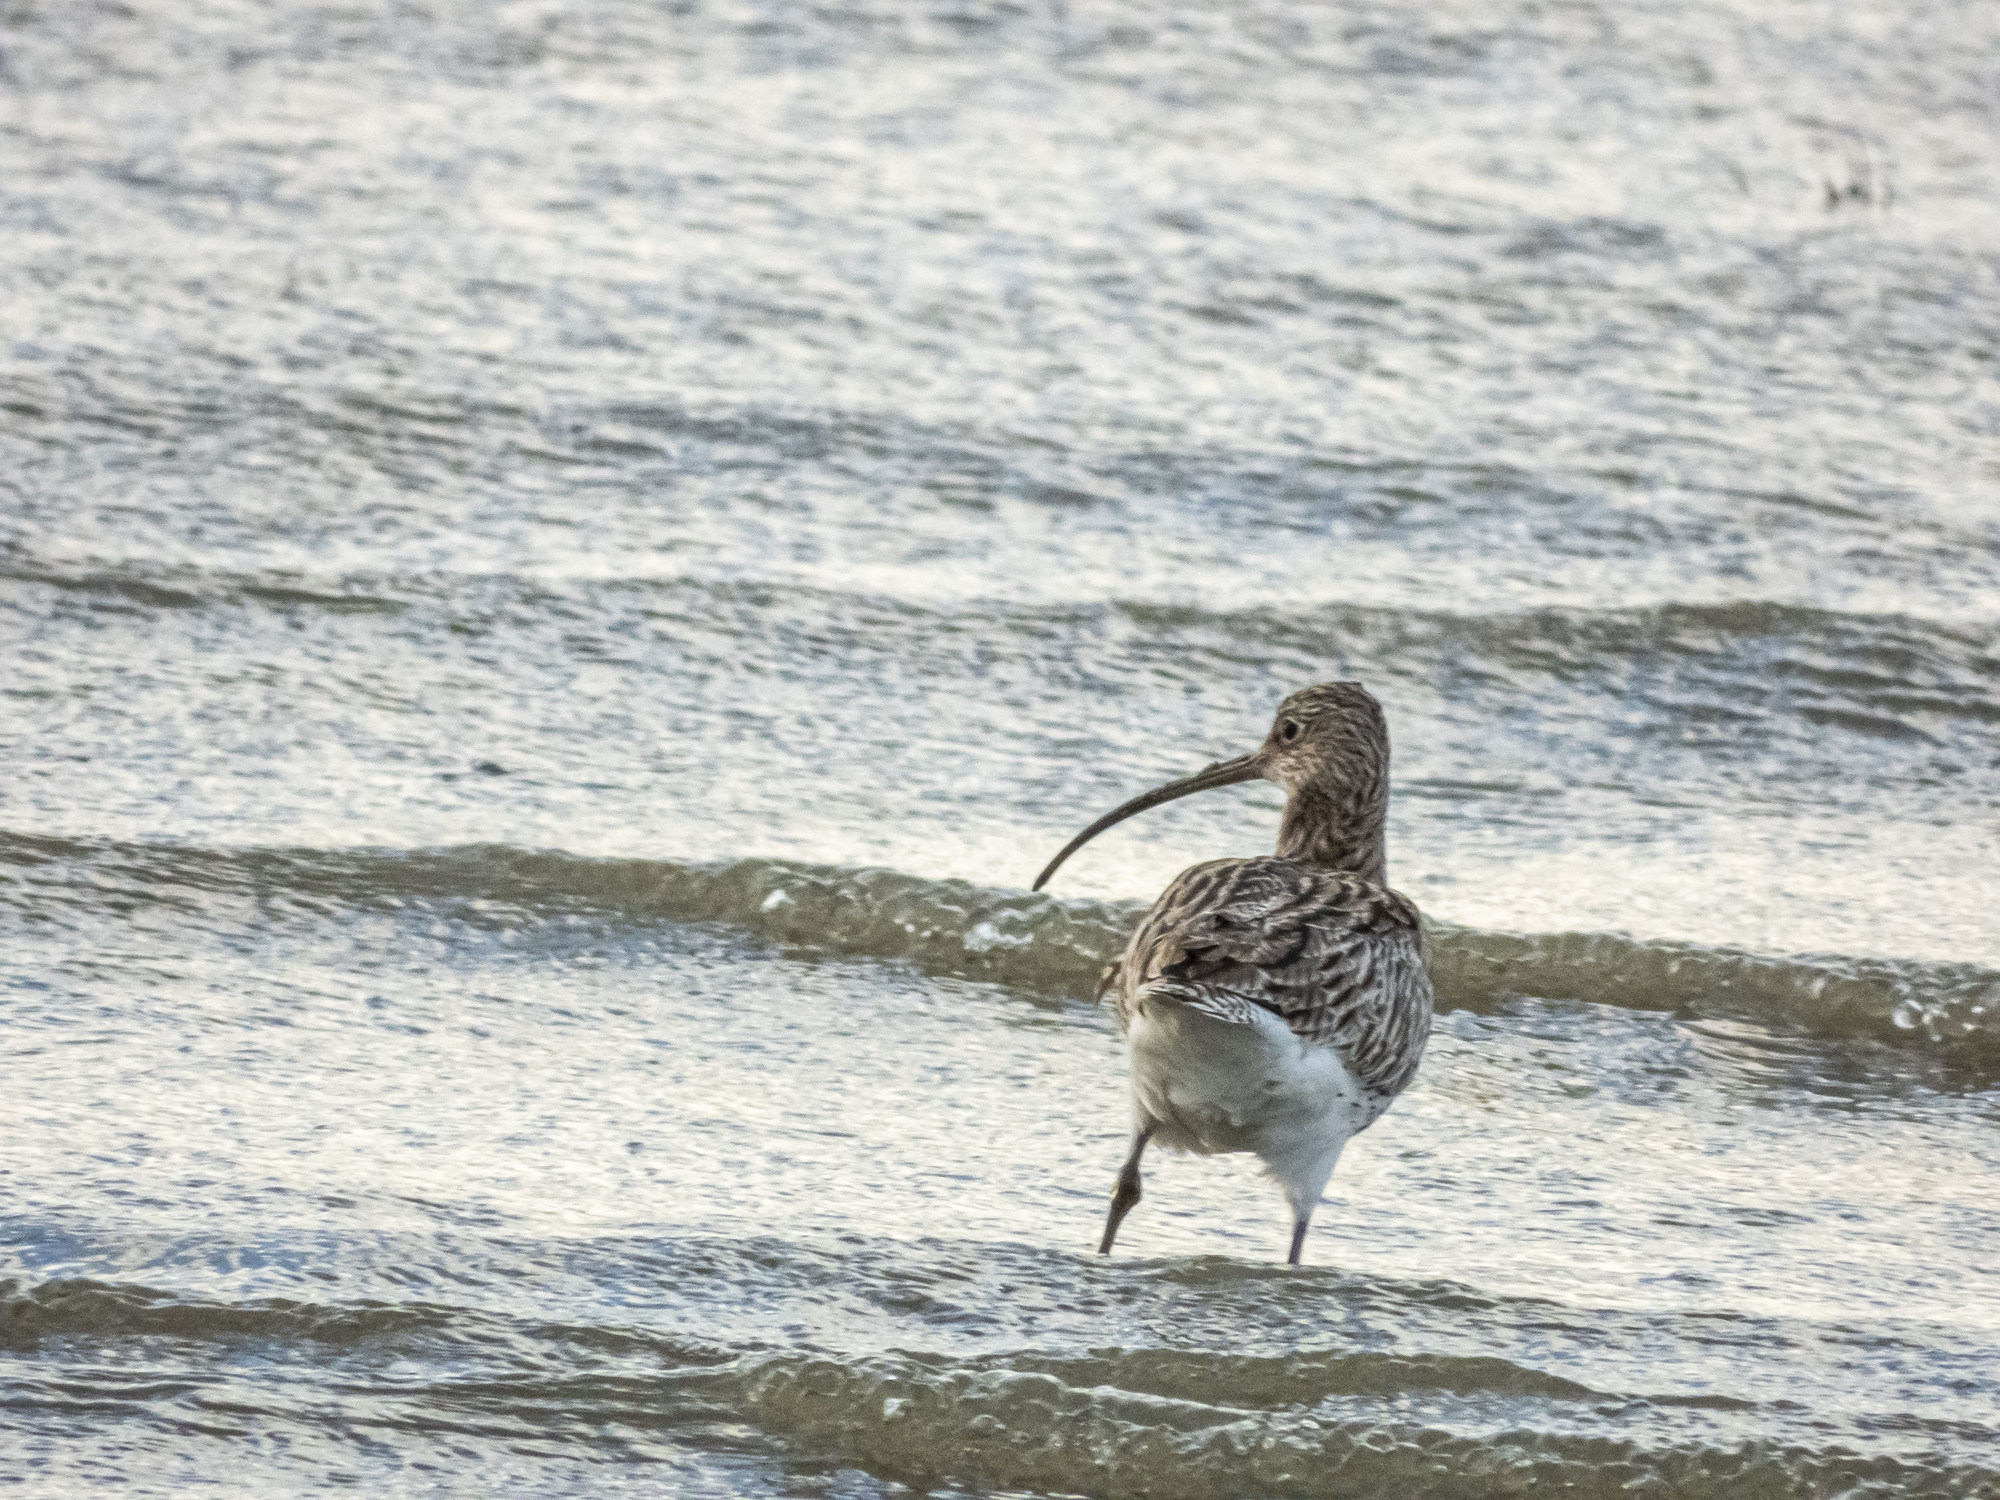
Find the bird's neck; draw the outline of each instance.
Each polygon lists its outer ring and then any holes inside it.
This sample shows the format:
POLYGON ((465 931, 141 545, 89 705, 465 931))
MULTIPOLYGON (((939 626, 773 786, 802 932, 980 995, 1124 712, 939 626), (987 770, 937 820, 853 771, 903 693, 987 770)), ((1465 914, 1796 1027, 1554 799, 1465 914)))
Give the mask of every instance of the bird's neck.
POLYGON ((1319 868, 1349 872, 1378 885, 1386 885, 1386 796, 1364 789, 1333 791, 1309 783, 1292 791, 1286 805, 1276 851, 1279 856, 1319 868))

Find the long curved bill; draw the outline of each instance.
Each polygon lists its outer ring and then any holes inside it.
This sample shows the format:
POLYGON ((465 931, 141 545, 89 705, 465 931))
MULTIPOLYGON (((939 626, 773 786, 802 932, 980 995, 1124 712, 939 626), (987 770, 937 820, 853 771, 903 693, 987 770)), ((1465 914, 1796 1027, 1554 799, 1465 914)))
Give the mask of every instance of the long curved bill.
POLYGON ((1140 812, 1194 793, 1263 778, 1265 766, 1263 754, 1259 752, 1212 764, 1198 773, 1151 790, 1121 805, 1089 825, 1061 850, 1036 879, 1032 889, 1039 891, 1071 854, 1099 833, 1140 812))

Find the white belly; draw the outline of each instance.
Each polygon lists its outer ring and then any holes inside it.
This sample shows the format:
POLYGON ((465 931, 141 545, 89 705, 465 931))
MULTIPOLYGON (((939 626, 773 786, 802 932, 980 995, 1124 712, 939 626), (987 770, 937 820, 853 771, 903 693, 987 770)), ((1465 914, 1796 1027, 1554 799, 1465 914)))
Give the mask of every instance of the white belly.
POLYGON ((1140 1127, 1153 1126, 1153 1141, 1164 1147, 1203 1154, 1255 1152, 1302 1210, 1316 1202, 1346 1141, 1377 1119, 1388 1102, 1364 1091, 1332 1048, 1302 1042, 1278 1016, 1259 1010, 1250 1025, 1219 1021, 1170 998, 1145 997, 1129 1024, 1134 1096, 1140 1127))

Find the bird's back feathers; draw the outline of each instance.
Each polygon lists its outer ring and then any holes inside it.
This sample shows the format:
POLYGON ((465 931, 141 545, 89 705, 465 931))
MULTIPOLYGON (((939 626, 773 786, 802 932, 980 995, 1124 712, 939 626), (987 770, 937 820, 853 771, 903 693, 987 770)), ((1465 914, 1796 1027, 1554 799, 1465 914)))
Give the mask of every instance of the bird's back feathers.
POLYGON ((1417 910, 1404 896, 1359 876, 1271 856, 1206 862, 1186 869, 1162 894, 1100 984, 1100 995, 1109 992, 1125 1027, 1144 992, 1188 1003, 1219 1020, 1249 1020, 1245 1005, 1273 1012, 1302 1040, 1334 1048, 1362 1087, 1385 1099, 1403 1091, 1416 1073, 1429 1032, 1433 1003, 1417 910))

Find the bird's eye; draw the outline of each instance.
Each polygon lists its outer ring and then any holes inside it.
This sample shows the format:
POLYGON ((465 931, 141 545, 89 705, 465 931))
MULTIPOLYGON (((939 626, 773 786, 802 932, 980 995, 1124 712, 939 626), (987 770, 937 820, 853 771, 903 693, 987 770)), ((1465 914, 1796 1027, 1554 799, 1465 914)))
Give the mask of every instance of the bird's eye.
POLYGON ((1288 744, 1295 742, 1303 732, 1301 724, 1295 720, 1286 720, 1280 726, 1279 735, 1282 742, 1288 744))

